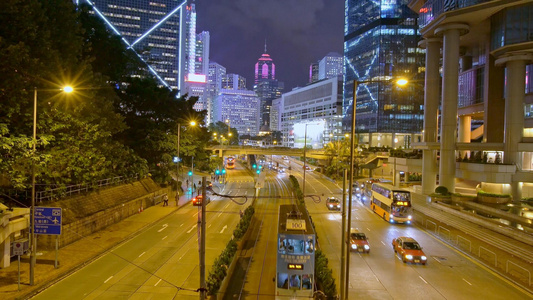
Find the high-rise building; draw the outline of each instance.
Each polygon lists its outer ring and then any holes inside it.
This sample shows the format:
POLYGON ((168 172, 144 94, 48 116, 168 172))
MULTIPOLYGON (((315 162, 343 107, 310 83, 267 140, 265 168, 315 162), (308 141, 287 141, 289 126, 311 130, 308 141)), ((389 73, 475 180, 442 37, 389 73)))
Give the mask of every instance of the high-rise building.
POLYGON ((312 83, 318 81, 319 75, 319 65, 317 61, 316 63, 312 63, 309 68, 309 83, 312 83))
POLYGON ((275 79, 275 65, 267 52, 266 41, 265 44, 264 52, 255 65, 255 79, 254 84, 256 84, 261 80, 268 79, 272 80, 275 79))
POLYGON ((419 44, 426 50, 425 62, 424 139, 420 146, 423 152, 422 169, 422 191, 426 194, 432 193, 437 183, 454 193, 456 179, 472 182, 485 192, 497 194, 512 194, 513 201, 533 197, 533 54, 533 3, 529 1, 481 0, 477 1, 421 1, 411 0, 408 5, 419 14, 420 32, 424 40, 419 44), (468 162, 461 163, 466 157, 468 162))
POLYGON ((222 78, 222 88, 224 89, 245 90, 246 90, 246 78, 238 74, 234 74, 230 73, 232 74, 228 74, 222 78))
POLYGON ((209 71, 210 44, 210 35, 208 31, 203 31, 197 35, 196 40, 196 48, 195 67, 194 74, 202 74, 207 75, 209 71))
POLYGON ((272 102, 272 100, 281 97, 284 87, 284 83, 274 79, 262 79, 254 86, 254 90, 256 94, 261 101, 261 114, 262 126, 270 127, 270 113, 272 102))
POLYGON ((327 79, 338 76, 343 74, 343 67, 344 61, 342 56, 338 53, 334 52, 330 52, 323 58, 318 62, 318 80, 327 79))
POLYGON ((249 135, 257 135, 259 131, 260 122, 259 118, 260 104, 259 100, 253 91, 242 89, 222 89, 214 101, 213 110, 213 116, 214 122, 225 122, 229 120, 229 126, 236 129, 240 135, 246 134, 249 135))
POLYGON ((345 79, 344 85, 343 122, 344 130, 351 131, 352 111, 354 97, 356 103, 356 132, 360 139, 357 143, 366 143, 371 146, 410 147, 411 142, 418 141, 422 132, 423 112, 423 86, 419 83, 412 83, 402 89, 394 85, 392 78, 405 77, 413 82, 424 78, 424 50, 417 47, 421 36, 418 32, 417 15, 407 7, 408 0, 389 1, 385 0, 346 0, 344 43, 345 79), (354 95, 354 81, 358 81, 356 97, 354 95))
POLYGON ((206 92, 205 97, 206 95, 206 101, 208 104, 208 121, 205 123, 209 124, 213 122, 213 102, 216 98, 219 93, 222 89, 222 81, 225 76, 226 78, 226 68, 216 62, 210 61, 209 64, 208 79, 206 92))
POLYGON ((183 70, 179 69, 183 62, 181 54, 185 38, 183 34, 184 22, 185 1, 168 0, 150 1, 132 0, 128 1, 114 0, 74 0, 78 4, 87 4, 91 6, 94 14, 102 19, 114 33, 120 36, 128 48, 134 51, 145 64, 148 71, 155 76, 161 85, 173 89, 181 89, 183 82, 183 70))

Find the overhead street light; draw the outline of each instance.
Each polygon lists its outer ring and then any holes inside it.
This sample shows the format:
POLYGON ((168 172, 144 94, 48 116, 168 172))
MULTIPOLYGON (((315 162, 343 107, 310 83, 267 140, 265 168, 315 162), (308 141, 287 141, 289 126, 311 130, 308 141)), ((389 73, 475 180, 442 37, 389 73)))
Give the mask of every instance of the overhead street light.
MULTIPOLYGON (((343 228, 343 234, 346 234, 348 237, 351 225, 351 214, 352 206, 353 188, 354 166, 355 133, 356 119, 356 107, 357 99, 356 95, 358 86, 359 84, 378 83, 384 83, 394 81, 396 85, 403 86, 409 82, 404 78, 390 78, 383 80, 367 80, 361 81, 353 80, 353 92, 352 115, 351 137, 350 150, 350 160, 349 183, 349 195, 347 228, 343 228)), ((348 255, 346 256, 345 277, 345 282, 341 283, 341 293, 346 297, 348 293, 347 289, 349 285, 349 271, 348 273, 350 262, 350 256, 348 255)), ((349 254, 349 244, 348 242, 342 247, 346 247, 349 254)), ((349 237, 345 240, 349 242, 349 237)))
MULTIPOLYGON (((176 206, 178 205, 179 199, 179 189, 180 187, 178 186, 179 182, 179 172, 180 152, 180 136, 181 128, 182 124, 178 123, 178 127, 177 146, 177 161, 176 166, 177 170, 176 175, 176 206)), ((196 122, 193 120, 194 121, 189 121, 188 125, 191 126, 196 126, 196 122)), ((214 135, 216 136, 216 132, 214 135)))
POLYGON ((37 107, 38 91, 62 91, 66 93, 70 93, 73 92, 73 88, 70 86, 66 86, 59 89, 40 89, 34 88, 34 96, 33 119, 33 127, 32 150, 32 162, 31 164, 32 182, 31 205, 30 238, 30 285, 34 285, 35 270, 36 260, 36 247, 35 220, 35 196, 36 192, 35 167, 35 163, 36 145, 37 141, 36 137, 37 125, 37 107))

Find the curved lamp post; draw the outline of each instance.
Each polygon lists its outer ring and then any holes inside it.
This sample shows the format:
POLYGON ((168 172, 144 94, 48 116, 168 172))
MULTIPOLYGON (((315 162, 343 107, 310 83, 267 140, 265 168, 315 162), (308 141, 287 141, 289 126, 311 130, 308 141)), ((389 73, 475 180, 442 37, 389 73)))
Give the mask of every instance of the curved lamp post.
POLYGON ((35 270, 36 260, 36 247, 35 220, 35 197, 36 191, 35 184, 35 163, 36 145, 37 141, 36 137, 37 125, 37 107, 38 91, 62 91, 66 93, 70 93, 73 92, 73 88, 69 86, 64 87, 59 89, 40 89, 34 88, 34 95, 33 118, 33 127, 32 150, 32 162, 31 166, 32 174, 32 185, 31 200, 30 241, 30 285, 34 285, 35 270))
MULTIPOLYGON (((409 82, 403 78, 398 78, 395 80, 392 78, 385 80, 367 80, 361 81, 353 80, 353 92, 352 115, 351 137, 350 150, 350 159, 349 182, 349 194, 348 213, 347 228, 342 229, 346 231, 343 233, 347 235, 346 240, 349 241, 349 233, 351 225, 351 215, 352 205, 353 187, 354 165, 355 134, 356 118, 356 95, 357 89, 359 84, 376 83, 384 83, 394 81, 396 85, 403 86, 409 82)), ((345 278, 345 282, 341 283, 341 294, 346 297, 348 293, 349 279, 349 274, 350 256, 348 255, 346 257, 346 264, 344 269, 346 274, 345 278)), ((348 242, 342 247, 346 247, 347 254, 350 251, 348 242)))
MULTIPOLYGON (((181 126, 183 126, 179 123, 178 122, 178 127, 177 146, 177 157, 176 168, 177 166, 176 181, 177 186, 176 193, 176 206, 178 206, 179 198, 179 189, 180 187, 178 186, 179 180, 179 172, 180 152, 180 138, 181 126)), ((196 126, 196 122, 195 121, 191 121, 187 124, 190 126, 196 126)))

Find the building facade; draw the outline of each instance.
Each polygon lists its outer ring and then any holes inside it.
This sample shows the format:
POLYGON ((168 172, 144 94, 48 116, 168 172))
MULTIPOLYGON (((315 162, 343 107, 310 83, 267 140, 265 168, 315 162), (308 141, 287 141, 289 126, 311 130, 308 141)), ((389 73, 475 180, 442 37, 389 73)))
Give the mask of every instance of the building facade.
POLYGON ((163 87, 181 90, 184 80, 184 70, 179 68, 184 64, 183 47, 185 43, 185 36, 183 31, 185 26, 184 18, 186 1, 164 0, 155 2, 136 0, 127 1, 111 0, 74 0, 78 4, 86 4, 92 7, 93 12, 105 22, 111 31, 120 36, 127 47, 135 52, 146 65, 146 70, 152 74, 163 87))
POLYGON ((207 80, 206 93, 206 101, 208 104, 208 115, 206 124, 208 125, 213 122, 213 107, 214 101, 219 93, 222 89, 222 81, 225 76, 226 78, 226 68, 216 62, 210 61, 209 63, 209 67, 207 80))
POLYGON ((344 42, 344 74, 343 126, 345 131, 351 131, 353 104, 355 97, 356 111, 356 126, 355 131, 358 135, 358 143, 368 144, 370 146, 411 147, 411 143, 418 141, 421 137, 423 118, 423 85, 419 81, 424 79, 424 50, 418 47, 420 36, 418 32, 417 15, 407 7, 408 0, 389 1, 385 0, 374 1, 368 0, 347 0, 346 4, 344 42), (402 77, 409 79, 412 83, 403 88, 395 86, 392 79, 402 77), (354 98, 354 86, 356 89, 354 98))
POLYGON ((420 45, 426 49, 425 97, 424 102, 425 110, 423 143, 418 144, 418 148, 423 149, 423 173, 422 188, 424 193, 433 193, 438 177, 441 185, 454 192, 456 179, 464 179, 479 182, 479 187, 486 192, 511 194, 514 200, 533 196, 533 159, 533 117, 531 113, 533 102, 533 3, 529 1, 506 1, 502 0, 454 1, 435 0, 431 1, 410 1, 409 7, 419 13, 420 32, 424 38, 420 45), (480 163, 458 162, 459 158, 480 157, 480 163))
POLYGON ((344 138, 342 130, 342 113, 343 83, 342 76, 336 77, 310 84, 304 87, 295 89, 282 95, 281 100, 276 100, 276 110, 279 115, 279 127, 283 137, 283 146, 303 148, 305 144, 314 148, 321 148, 330 141, 344 138), (307 140, 305 134, 307 131, 307 140))
POLYGON ((343 69, 344 63, 343 56, 338 53, 334 52, 330 52, 323 58, 318 62, 318 80, 326 79, 338 76, 343 74, 343 69))
POLYGON ((271 57, 267 52, 266 41, 264 52, 255 65, 254 76, 255 74, 254 88, 253 88, 261 102, 261 118, 262 126, 269 127, 270 119, 270 108, 272 104, 272 100, 280 97, 284 87, 283 82, 280 82, 275 79, 275 65, 271 57))
POLYGON ((236 129, 240 135, 256 135, 259 133, 260 123, 259 113, 260 109, 260 102, 253 91, 242 89, 222 89, 219 93, 214 102, 213 108, 213 122, 226 122, 227 119, 231 127, 236 129))
POLYGON ((238 74, 235 74, 232 73, 228 74, 222 78, 222 88, 224 89, 245 90, 246 90, 246 78, 238 74))

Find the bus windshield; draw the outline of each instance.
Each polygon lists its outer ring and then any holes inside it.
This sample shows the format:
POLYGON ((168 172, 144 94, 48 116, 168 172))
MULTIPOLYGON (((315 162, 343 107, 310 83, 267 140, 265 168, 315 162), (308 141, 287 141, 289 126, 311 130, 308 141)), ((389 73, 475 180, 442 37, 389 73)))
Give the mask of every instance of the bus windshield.
POLYGON ((410 193, 408 192, 398 191, 394 191, 393 194, 393 200, 396 201, 406 202, 410 202, 410 193))

